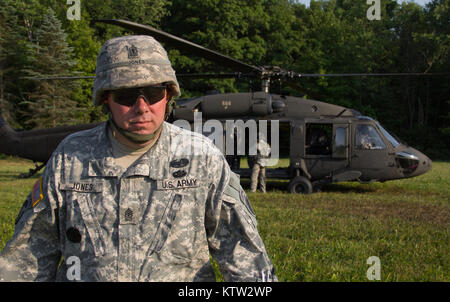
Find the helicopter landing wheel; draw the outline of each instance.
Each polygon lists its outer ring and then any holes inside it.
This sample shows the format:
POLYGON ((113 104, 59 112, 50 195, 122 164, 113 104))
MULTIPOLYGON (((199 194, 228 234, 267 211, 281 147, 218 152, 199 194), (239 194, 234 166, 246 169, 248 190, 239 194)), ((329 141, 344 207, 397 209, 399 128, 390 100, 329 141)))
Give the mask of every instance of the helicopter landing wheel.
POLYGON ((313 184, 313 192, 322 192, 322 190, 323 184, 313 184))
POLYGON ((288 188, 289 193, 309 194, 313 192, 313 188, 311 182, 306 178, 302 176, 298 176, 296 177, 290 181, 288 188))

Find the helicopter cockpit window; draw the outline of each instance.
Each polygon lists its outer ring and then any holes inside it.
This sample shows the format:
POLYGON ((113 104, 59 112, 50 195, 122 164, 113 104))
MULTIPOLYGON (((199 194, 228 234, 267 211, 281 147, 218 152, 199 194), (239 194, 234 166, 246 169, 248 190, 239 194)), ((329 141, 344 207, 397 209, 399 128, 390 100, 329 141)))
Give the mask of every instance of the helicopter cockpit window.
POLYGON ((305 143, 306 151, 306 155, 331 155, 332 128, 332 124, 306 124, 306 139, 305 143))
POLYGON ((386 130, 377 122, 377 125, 379 129, 380 129, 383 134, 388 140, 392 145, 395 149, 400 143, 386 130))
POLYGON ((385 149, 386 146, 381 137, 378 133, 375 127, 371 125, 363 124, 361 125, 357 125, 355 139, 355 145, 357 149, 373 150, 378 149, 385 149))

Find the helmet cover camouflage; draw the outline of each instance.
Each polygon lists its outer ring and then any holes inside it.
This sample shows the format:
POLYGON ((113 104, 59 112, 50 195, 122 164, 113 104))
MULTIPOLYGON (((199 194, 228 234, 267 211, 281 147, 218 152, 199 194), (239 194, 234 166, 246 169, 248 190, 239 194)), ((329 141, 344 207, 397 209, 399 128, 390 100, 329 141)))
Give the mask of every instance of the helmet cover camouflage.
POLYGON ((101 97, 104 91, 153 85, 164 83, 168 83, 172 97, 176 97, 180 96, 180 90, 175 73, 168 58, 167 53, 160 43, 150 36, 140 35, 127 36, 114 38, 104 43, 97 58, 97 64, 93 90, 93 96, 94 106, 102 105, 101 97))

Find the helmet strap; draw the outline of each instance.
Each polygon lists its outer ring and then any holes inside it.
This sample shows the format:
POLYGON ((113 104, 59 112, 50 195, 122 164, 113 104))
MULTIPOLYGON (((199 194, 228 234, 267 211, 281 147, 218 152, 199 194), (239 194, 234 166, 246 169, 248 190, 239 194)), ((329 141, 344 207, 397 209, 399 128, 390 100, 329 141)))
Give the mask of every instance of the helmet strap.
POLYGON ((167 101, 166 106, 165 115, 164 119, 166 122, 172 112, 173 109, 175 105, 175 98, 173 97, 171 97, 170 100, 167 101))
POLYGON ((149 134, 137 134, 119 127, 114 121, 114 120, 110 113, 110 116, 108 122, 112 129, 118 132, 132 142, 137 144, 141 144, 152 140, 159 134, 161 127, 162 129, 163 122, 153 133, 149 134))

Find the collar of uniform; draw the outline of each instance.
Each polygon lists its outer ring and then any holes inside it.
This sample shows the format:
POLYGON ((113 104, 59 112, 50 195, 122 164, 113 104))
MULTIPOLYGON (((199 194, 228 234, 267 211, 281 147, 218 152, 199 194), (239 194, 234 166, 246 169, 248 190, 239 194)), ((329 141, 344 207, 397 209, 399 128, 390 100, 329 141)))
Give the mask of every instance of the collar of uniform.
POLYGON ((131 165, 125 173, 124 176, 148 176, 153 179, 163 179, 169 173, 167 165, 167 160, 163 160, 168 158, 168 150, 170 146, 171 135, 170 134, 170 130, 166 122, 163 122, 163 126, 160 135, 158 139, 152 147, 131 165))
POLYGON ((117 177, 123 173, 122 169, 117 165, 113 157, 111 143, 108 138, 107 134, 108 128, 107 130, 108 124, 104 122, 103 129, 98 137, 98 141, 93 152, 92 152, 94 159, 89 160, 88 176, 98 176, 117 177))
MULTIPOLYGON (((170 130, 166 122, 163 122, 163 125, 160 136, 152 148, 143 155, 134 163, 130 166, 123 176, 134 176, 132 175, 148 176, 153 179, 162 179, 169 173, 167 163, 168 162, 163 160, 168 157, 168 149, 171 143, 170 130)), ((123 171, 116 163, 113 157, 111 143, 108 138, 107 133, 107 123, 105 123, 104 130, 100 136, 95 150, 95 154, 99 154, 99 158, 95 158, 89 161, 88 176, 96 176, 117 177, 122 175, 123 171)))

